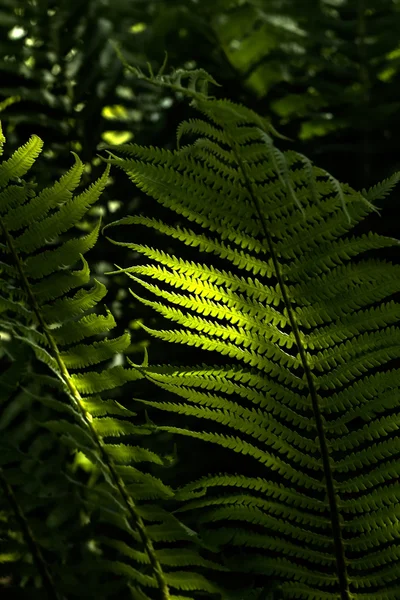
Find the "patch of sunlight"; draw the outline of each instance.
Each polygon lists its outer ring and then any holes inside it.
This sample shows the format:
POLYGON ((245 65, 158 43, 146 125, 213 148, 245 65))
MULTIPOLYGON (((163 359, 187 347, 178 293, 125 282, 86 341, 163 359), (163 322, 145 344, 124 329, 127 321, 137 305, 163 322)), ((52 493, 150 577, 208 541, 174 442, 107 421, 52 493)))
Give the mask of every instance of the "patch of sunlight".
POLYGON ((26 66, 31 69, 33 69, 35 65, 35 58, 32 56, 29 57, 29 58, 24 61, 25 66, 26 66))
POLYGON ((386 58, 390 60, 392 60, 396 59, 400 57, 400 47, 386 54, 386 58))
POLYGON ((303 37, 307 37, 307 32, 299 27, 295 20, 285 15, 271 15, 264 12, 260 10, 258 14, 262 19, 262 20, 271 24, 276 27, 296 34, 303 37))
POLYGON ((167 98, 162 99, 160 103, 160 106, 163 108, 167 108, 171 107, 173 103, 173 99, 170 97, 165 97, 167 98))
POLYGON ((382 71, 377 76, 379 80, 383 82, 387 82, 391 80, 393 76, 397 74, 397 70, 392 67, 388 67, 382 71))
POLYGON ((108 206, 108 210, 112 213, 116 212, 120 207, 122 203, 123 202, 119 201, 113 200, 114 201, 109 201, 107 205, 108 206))
POLYGON ((121 120, 127 119, 128 115, 126 108, 122 105, 115 105, 111 106, 107 106, 103 107, 101 114, 105 119, 112 120, 118 119, 121 120))
POLYGON ((147 28, 147 27, 146 23, 140 22, 139 22, 129 28, 129 32, 134 34, 138 34, 146 30, 147 28))
POLYGON ((23 38, 27 33, 27 32, 23 27, 15 26, 8 32, 8 35, 9 39, 17 40, 23 38))
POLYGON ((326 135, 330 132, 340 128, 336 122, 336 124, 328 121, 323 122, 306 122, 302 124, 301 129, 299 135, 299 139, 303 140, 307 140, 316 137, 321 137, 326 135))
POLYGON ((83 151, 82 150, 82 145, 80 141, 73 141, 71 145, 74 151, 79 152, 83 151))
POLYGON ((101 136, 103 140, 107 143, 112 145, 116 145, 123 144, 129 141, 133 138, 133 133, 126 131, 114 131, 108 130, 110 131, 104 131, 101 136))

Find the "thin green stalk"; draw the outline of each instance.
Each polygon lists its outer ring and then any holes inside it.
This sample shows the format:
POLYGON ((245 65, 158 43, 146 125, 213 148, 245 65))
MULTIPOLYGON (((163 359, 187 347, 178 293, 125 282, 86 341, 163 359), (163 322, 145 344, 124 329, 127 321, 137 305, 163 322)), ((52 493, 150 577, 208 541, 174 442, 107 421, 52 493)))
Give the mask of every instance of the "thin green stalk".
POLYGON ((158 559, 151 539, 148 537, 144 523, 137 511, 136 507, 123 481, 116 470, 113 462, 106 451, 102 440, 98 435, 93 425, 92 416, 85 409, 82 398, 73 381, 62 359, 56 343, 48 327, 41 314, 40 308, 37 303, 23 269, 17 253, 14 247, 12 238, 8 233, 0 216, 0 223, 24 287, 28 295, 32 309, 47 339, 64 380, 87 428, 88 428, 100 452, 102 459, 108 470, 111 478, 129 511, 134 527, 138 531, 144 548, 147 554, 161 593, 161 600, 171 600, 169 591, 161 565, 158 559))

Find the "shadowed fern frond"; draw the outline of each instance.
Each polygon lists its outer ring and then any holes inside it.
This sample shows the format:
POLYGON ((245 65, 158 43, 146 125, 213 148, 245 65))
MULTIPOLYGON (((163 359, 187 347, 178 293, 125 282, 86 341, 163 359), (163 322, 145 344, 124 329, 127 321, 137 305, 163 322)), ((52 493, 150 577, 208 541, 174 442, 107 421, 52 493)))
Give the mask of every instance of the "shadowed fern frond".
MULTIPOLYGON (((41 576, 39 588, 50 581, 55 585, 53 596, 109 598, 130 590, 131 598, 177 600, 183 596, 173 595, 172 590, 219 592, 218 588, 203 577, 190 571, 190 566, 201 563, 196 534, 163 509, 162 502, 174 496, 172 490, 149 472, 153 465, 162 466, 168 462, 145 443, 152 430, 135 420, 135 413, 113 400, 103 398, 108 391, 143 377, 136 369, 106 363, 123 353, 130 344, 129 333, 113 338, 105 337, 116 324, 108 309, 104 315, 94 311, 107 292, 105 286, 95 279, 90 288, 90 271, 84 255, 97 241, 100 223, 86 237, 70 238, 70 231, 82 218, 89 207, 97 200, 107 183, 109 166, 97 181, 79 194, 73 194, 79 184, 84 166, 77 155, 70 170, 51 187, 36 193, 33 185, 20 179, 27 173, 42 149, 42 141, 34 135, 31 140, 0 165, 0 224, 2 253, 0 291, 0 329, 14 342, 29 347, 45 370, 46 387, 53 393, 41 393, 39 388, 29 391, 30 397, 52 410, 53 418, 40 419, 41 427, 59 438, 94 475, 87 487, 69 470, 67 478, 85 501, 89 520, 100 521, 106 528, 100 538, 97 531, 92 544, 95 548, 78 567, 52 564, 56 576, 49 574, 47 582, 45 562, 40 560, 46 539, 40 537, 34 542, 25 536, 29 556, 34 557, 41 576), (94 572, 98 581, 97 589, 82 585, 82 579, 94 572), (174 542, 187 549, 187 560, 182 562, 176 554, 174 542)), ((15 441, 7 430, 1 446, 20 453, 20 441, 15 441)), ((14 479, 17 486, 22 486, 26 474, 21 469, 14 479)), ((39 384, 43 376, 40 371, 31 377, 39 384)), ((4 469, 4 487, 8 490, 7 473, 4 469)), ((29 504, 24 522, 29 524, 29 504)), ((38 577, 31 567, 30 578, 38 577)), ((6 395, 3 408, 11 398, 6 395)), ((21 399, 12 406, 22 406, 21 399)))

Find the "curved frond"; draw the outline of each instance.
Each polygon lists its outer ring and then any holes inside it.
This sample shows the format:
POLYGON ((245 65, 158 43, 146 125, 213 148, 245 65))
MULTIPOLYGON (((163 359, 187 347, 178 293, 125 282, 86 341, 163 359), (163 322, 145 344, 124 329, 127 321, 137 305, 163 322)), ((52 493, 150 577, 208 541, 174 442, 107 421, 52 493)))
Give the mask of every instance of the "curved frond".
MULTIPOLYGON (((372 233, 360 234, 351 231, 375 208, 370 202, 386 195, 398 179, 398 174, 368 192, 359 193, 294 151, 282 152, 274 146, 270 124, 250 110, 226 100, 215 100, 178 87, 206 118, 186 121, 177 129, 178 146, 185 135, 195 136, 195 141, 172 152, 132 145, 106 161, 124 170, 138 188, 178 215, 176 226, 145 215, 129 216, 105 227, 108 236, 112 225, 126 232, 131 224, 169 237, 174 248, 190 247, 191 261, 137 242, 114 241, 146 257, 150 262, 114 272, 127 274, 132 282, 132 295, 174 324, 170 330, 141 327, 161 340, 212 351, 230 358, 227 366, 180 367, 132 365, 166 393, 158 400, 140 400, 145 404, 172 413, 175 420, 155 428, 205 442, 232 451, 232 465, 239 454, 261 477, 246 477, 235 472, 206 476, 199 481, 182 486, 176 495, 181 504, 177 511, 189 526, 201 522, 203 539, 226 550, 224 565, 243 574, 252 574, 266 587, 272 578, 279 580, 285 598, 312 600, 381 600, 397 597, 400 583, 397 516, 399 465, 399 370, 389 370, 400 357, 399 306, 390 296, 400 291, 399 266, 373 258, 363 258, 363 253, 400 244, 396 240, 372 233)), ((149 76, 146 80, 175 89, 174 75, 170 78, 149 76)))
MULTIPOLYGON (((112 559, 105 554, 102 560, 102 572, 110 571, 123 576, 126 585, 135 587, 145 595, 151 590, 157 590, 163 600, 171 599, 169 588, 184 589, 188 575, 173 569, 167 578, 154 547, 175 540, 193 542, 179 521, 160 508, 157 515, 158 527, 165 528, 166 534, 160 537, 152 531, 154 519, 150 503, 146 514, 146 502, 171 497, 173 491, 146 470, 146 463, 163 466, 167 459, 143 446, 143 439, 153 432, 141 424, 125 420, 136 414, 113 400, 104 399, 98 394, 144 377, 136 369, 106 364, 130 347, 130 336, 127 332, 115 338, 104 337, 116 324, 111 314, 101 315, 96 309, 106 293, 106 287, 95 279, 91 285, 89 266, 83 255, 96 243, 100 223, 85 238, 65 240, 66 235, 81 219, 92 204, 98 199, 108 180, 109 166, 95 183, 74 195, 84 169, 81 161, 75 155, 75 164, 57 183, 37 194, 22 181, 5 189, 0 198, 0 225, 4 258, 0 291, 1 325, 13 338, 23 341, 58 379, 48 378, 53 388, 59 382, 60 388, 54 397, 36 394, 36 401, 56 413, 57 418, 47 418, 40 425, 57 437, 69 449, 83 457, 99 481, 86 488, 74 480, 74 485, 82 487, 82 494, 89 514, 94 512, 109 526, 116 527, 109 540, 116 540, 112 559), (118 529, 123 531, 125 541, 131 539, 131 553, 118 544, 118 529), (146 558, 138 561, 135 552, 146 558)), ((24 174, 41 150, 42 141, 33 137, 31 142, 16 151, 12 157, 0 165, 1 185, 24 174)), ((67 571, 61 581, 51 575, 66 597, 74 580, 67 571)), ((100 562, 82 562, 82 569, 98 571, 100 562)), ((33 545, 31 535, 25 539, 40 558, 40 545, 33 545)), ((37 560, 43 574, 45 561, 37 560)), ((43 585, 48 581, 42 575, 43 585)), ((58 598, 56 590, 51 597, 58 598)))

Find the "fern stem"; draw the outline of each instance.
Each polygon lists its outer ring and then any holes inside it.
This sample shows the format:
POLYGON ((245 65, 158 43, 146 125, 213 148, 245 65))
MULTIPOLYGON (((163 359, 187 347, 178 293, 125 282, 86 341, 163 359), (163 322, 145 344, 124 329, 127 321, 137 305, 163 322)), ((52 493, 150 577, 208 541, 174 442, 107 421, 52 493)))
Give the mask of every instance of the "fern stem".
POLYGON ((168 586, 166 582, 162 567, 157 557, 152 541, 147 535, 145 525, 137 510, 134 502, 126 488, 125 484, 117 472, 112 460, 106 451, 102 440, 97 433, 92 423, 92 416, 85 410, 82 397, 72 380, 68 370, 62 359, 57 345, 46 323, 43 318, 39 307, 33 294, 18 255, 14 247, 12 238, 6 229, 0 216, 0 224, 13 257, 23 285, 28 295, 34 313, 45 334, 53 353, 65 383, 69 390, 72 398, 76 405, 86 426, 89 430, 98 448, 111 477, 130 514, 134 527, 138 532, 154 573, 161 595, 161 600, 171 600, 168 586))
POLYGON ((258 200, 253 191, 252 185, 247 175, 244 165, 236 148, 235 140, 230 136, 234 152, 257 213, 259 217, 273 263, 275 272, 292 329, 309 389, 321 453, 330 510, 332 530, 335 552, 340 595, 341 600, 351 600, 343 541, 337 500, 329 454, 317 394, 311 370, 302 344, 298 327, 286 289, 282 274, 279 267, 279 263, 275 253, 272 240, 268 230, 266 222, 261 210, 258 200))
POLYGON ((36 541, 34 535, 13 491, 6 478, 2 467, 0 467, 0 483, 5 496, 13 510, 20 527, 22 533, 41 577, 49 600, 63 600, 63 598, 58 592, 55 583, 42 554, 40 547, 36 541))

